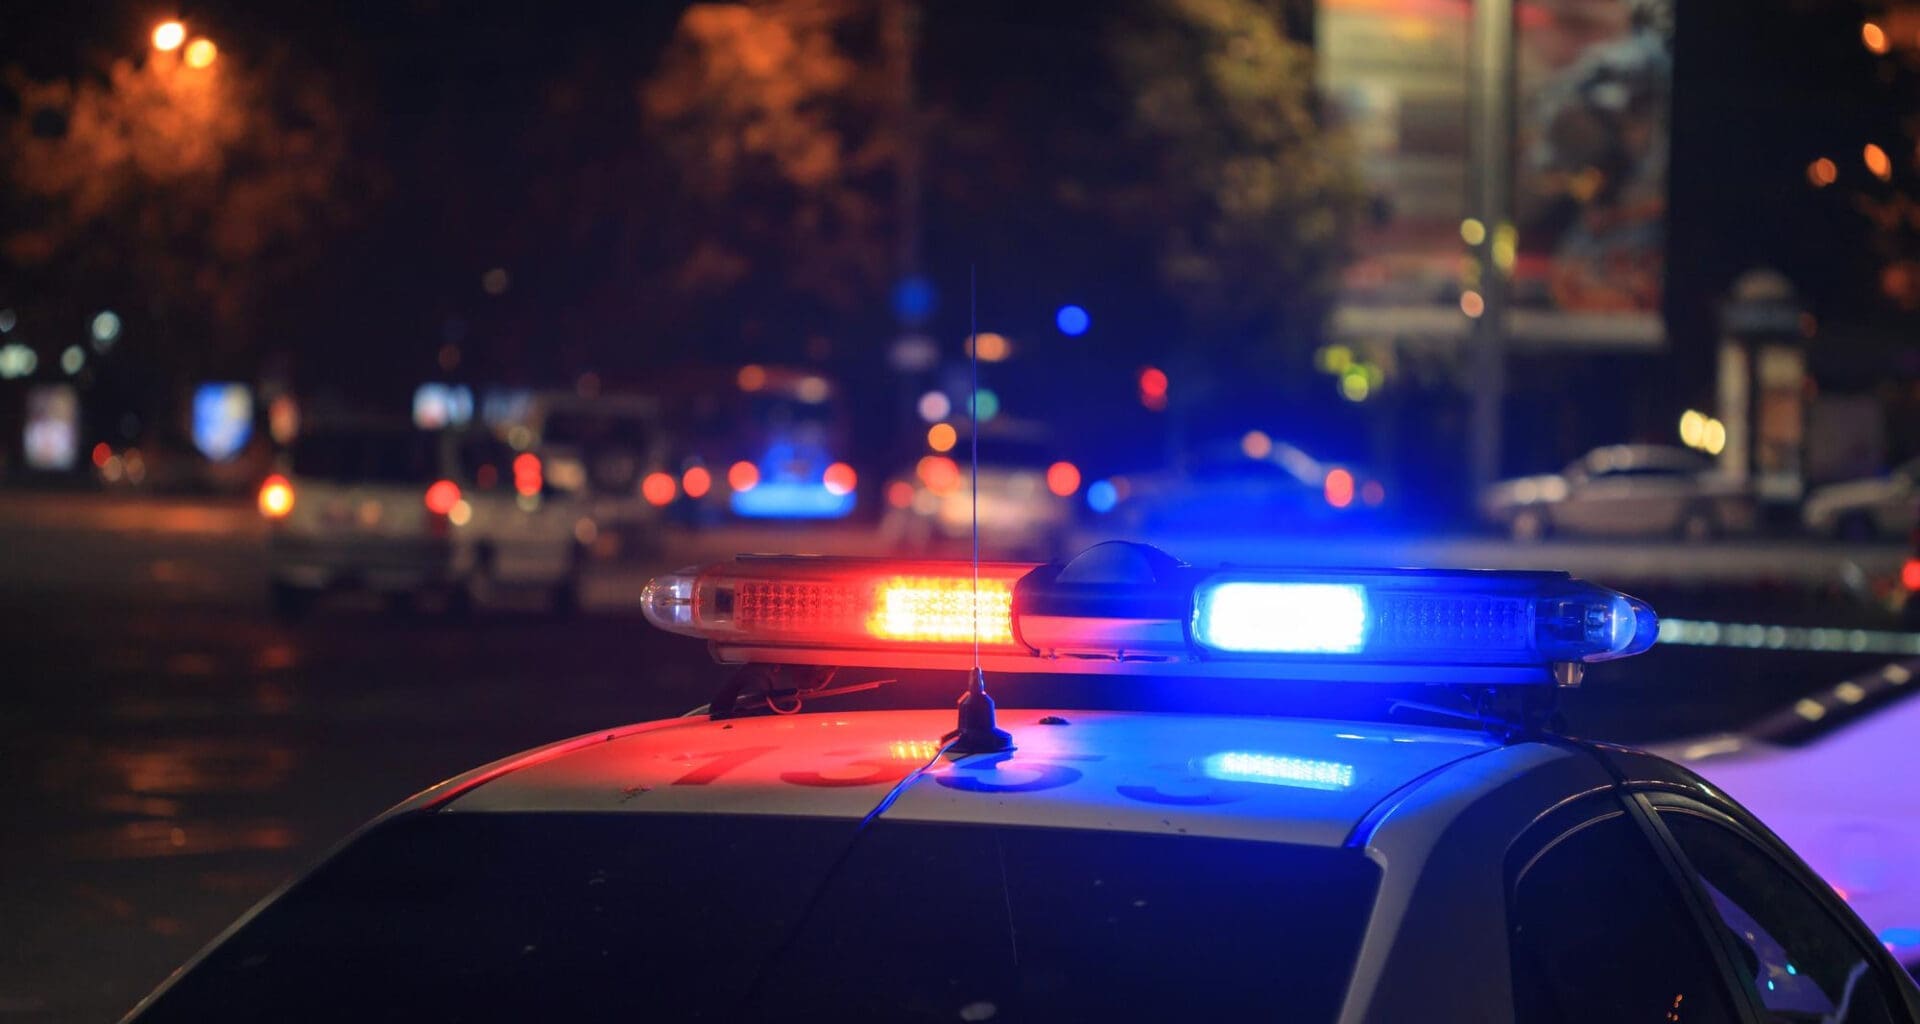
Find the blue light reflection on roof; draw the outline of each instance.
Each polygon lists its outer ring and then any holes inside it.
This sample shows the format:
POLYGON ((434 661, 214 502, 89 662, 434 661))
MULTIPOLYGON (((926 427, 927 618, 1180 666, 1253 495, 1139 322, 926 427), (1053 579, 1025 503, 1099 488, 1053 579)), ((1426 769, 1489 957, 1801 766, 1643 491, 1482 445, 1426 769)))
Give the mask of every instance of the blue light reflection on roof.
POLYGON ((1209 777, 1229 781, 1240 781, 1333 791, 1349 789, 1354 783, 1354 767, 1347 763, 1249 751, 1228 751, 1211 755, 1204 760, 1202 769, 1209 777))

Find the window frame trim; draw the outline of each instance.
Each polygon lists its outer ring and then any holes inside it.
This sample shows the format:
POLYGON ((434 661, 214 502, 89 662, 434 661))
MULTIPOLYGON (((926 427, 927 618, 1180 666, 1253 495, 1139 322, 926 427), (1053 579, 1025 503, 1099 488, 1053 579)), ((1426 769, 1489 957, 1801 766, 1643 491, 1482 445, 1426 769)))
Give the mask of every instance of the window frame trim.
POLYGON ((1624 815, 1635 828, 1686 905, 1683 916, 1692 923, 1695 937, 1702 940, 1715 970, 1723 997, 1746 1024, 1764 1024, 1761 1008, 1750 987, 1738 983, 1734 954, 1707 925, 1720 919, 1701 916, 1715 913, 1693 880, 1681 876, 1690 865, 1677 859, 1677 848, 1634 793, 1614 786, 1580 795, 1557 806, 1535 819, 1508 847, 1505 883, 1509 944, 1508 957, 1512 957, 1512 920, 1521 881, 1541 857, 1578 833, 1598 823, 1624 815))
MULTIPOLYGON (((1889 1004, 1903 1009, 1909 1022, 1920 1022, 1920 1005, 1916 1005, 1912 985, 1900 983, 1907 973, 1855 914, 1836 915, 1830 897, 1821 895, 1826 883, 1779 839, 1766 829, 1749 827, 1748 817, 1694 794, 1658 787, 1631 792, 1629 801, 1638 806, 1677 860, 1684 878, 1682 883, 1715 922, 1723 922, 1705 891, 1702 876, 1659 815, 1664 812, 1688 814, 1726 830, 1765 857, 1819 908, 1824 917, 1863 949, 1877 976, 1877 983, 1889 1004)), ((1725 927, 1709 928, 1716 945, 1724 947, 1731 963, 1738 962, 1739 952, 1725 927)), ((1756 989, 1742 982, 1735 987, 1744 992, 1762 1021, 1768 1019, 1756 989)), ((1729 979, 1741 979, 1736 970, 1729 979)))

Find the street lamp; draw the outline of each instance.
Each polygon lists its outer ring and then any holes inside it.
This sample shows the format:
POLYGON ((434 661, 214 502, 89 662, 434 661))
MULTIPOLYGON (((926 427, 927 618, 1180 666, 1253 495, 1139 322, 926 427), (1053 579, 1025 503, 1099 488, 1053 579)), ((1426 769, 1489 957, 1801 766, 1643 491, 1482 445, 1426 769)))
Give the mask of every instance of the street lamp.
POLYGON ((209 39, 199 37, 186 46, 184 53, 185 62, 190 68, 203 69, 214 63, 218 53, 216 45, 209 39))
POLYGON ((177 49, 185 42, 186 28, 182 22, 175 20, 168 20, 157 25, 152 32, 152 43, 155 49, 162 51, 172 51, 177 49))

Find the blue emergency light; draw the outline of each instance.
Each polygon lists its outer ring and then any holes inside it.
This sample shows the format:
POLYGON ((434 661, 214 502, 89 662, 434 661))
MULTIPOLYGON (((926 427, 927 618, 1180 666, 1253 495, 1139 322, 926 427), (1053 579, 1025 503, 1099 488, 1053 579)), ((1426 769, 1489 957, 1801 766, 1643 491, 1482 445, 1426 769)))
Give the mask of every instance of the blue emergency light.
POLYGON ((1541 684, 1577 682, 1579 665, 1638 654, 1654 644, 1658 622, 1645 602, 1558 573, 1427 570, 1208 569, 1189 566, 1145 545, 1115 542, 1096 546, 1070 561, 1045 564, 887 561, 876 559, 751 556, 656 578, 645 590, 642 609, 659 628, 710 640, 721 662, 912 668, 971 668, 1020 673, 1116 674, 1404 683, 1541 684))

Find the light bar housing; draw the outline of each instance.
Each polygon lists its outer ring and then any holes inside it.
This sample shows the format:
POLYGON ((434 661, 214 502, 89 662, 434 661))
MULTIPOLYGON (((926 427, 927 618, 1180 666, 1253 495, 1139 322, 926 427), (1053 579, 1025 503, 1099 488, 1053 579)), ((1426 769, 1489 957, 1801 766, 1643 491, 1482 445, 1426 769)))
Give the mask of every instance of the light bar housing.
MULTIPOLYGON (((1144 545, 1115 542, 1096 546, 1073 560, 1048 564, 984 563, 979 567, 979 666, 995 672, 1153 675, 1398 683, 1553 684, 1556 666, 1621 658, 1650 648, 1659 629, 1651 608, 1636 599, 1551 571, 1196 569, 1144 545)), ((711 641, 718 661, 964 670, 974 665, 974 567, 966 562, 767 556, 749 556, 658 577, 647 585, 642 608, 655 626, 711 641)))

